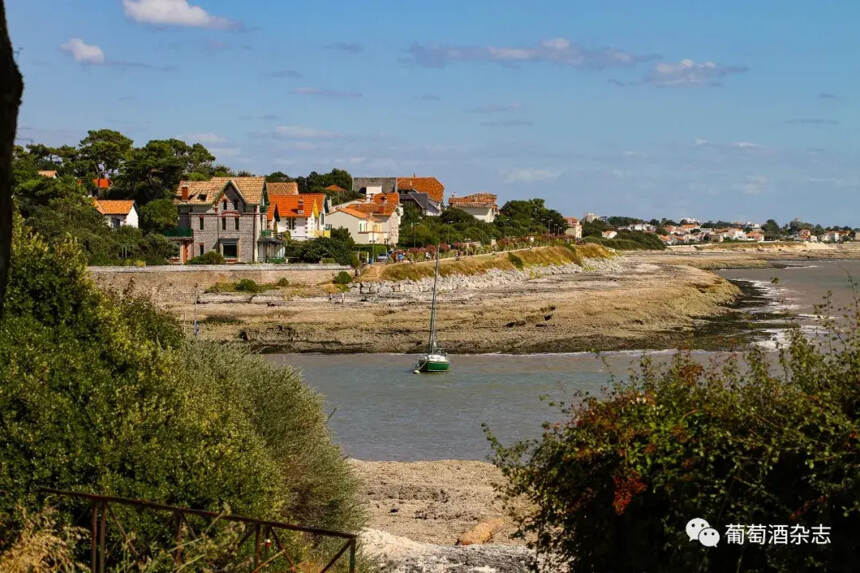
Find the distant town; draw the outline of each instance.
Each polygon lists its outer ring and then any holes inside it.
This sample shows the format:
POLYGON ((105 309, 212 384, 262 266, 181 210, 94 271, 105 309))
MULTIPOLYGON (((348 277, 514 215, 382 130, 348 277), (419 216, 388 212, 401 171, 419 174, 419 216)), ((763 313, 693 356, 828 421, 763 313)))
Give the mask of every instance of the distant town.
POLYGON ((214 156, 200 143, 189 145, 177 139, 149 141, 144 147, 134 148, 130 139, 112 130, 90 131, 79 145, 56 148, 35 144, 15 149, 15 193, 20 212, 39 231, 49 236, 70 232, 87 248, 91 264, 137 264, 335 262, 343 263, 414 260, 436 250, 473 253, 559 239, 596 243, 618 250, 663 249, 670 246, 708 243, 793 241, 833 243, 860 240, 856 228, 826 227, 796 219, 783 225, 775 221, 725 221, 686 217, 679 220, 602 215, 588 211, 580 217, 554 210, 539 198, 512 200, 500 205, 496 194, 485 192, 463 194, 451 192, 433 175, 355 177, 341 169, 295 177, 277 171, 263 177, 216 164, 214 156), (104 224, 93 226, 88 211, 100 218, 104 224))

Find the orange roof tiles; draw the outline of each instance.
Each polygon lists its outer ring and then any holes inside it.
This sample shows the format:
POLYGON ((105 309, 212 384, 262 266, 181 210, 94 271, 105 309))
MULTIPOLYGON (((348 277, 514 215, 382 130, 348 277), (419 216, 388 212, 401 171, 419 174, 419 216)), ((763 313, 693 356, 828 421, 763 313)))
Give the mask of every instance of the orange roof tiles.
POLYGON ((93 179, 93 184, 99 189, 106 189, 110 187, 112 183, 110 179, 105 177, 101 177, 99 178, 93 179))
POLYGON ((271 203, 267 210, 267 220, 272 221, 276 212, 280 219, 289 218, 306 218, 311 217, 315 208, 317 213, 324 211, 325 199, 325 194, 298 194, 296 195, 277 195, 271 198, 271 203))
POLYGON ((347 190, 337 185, 333 184, 325 188, 326 191, 329 191, 341 193, 346 191, 347 190))
POLYGON ((103 215, 127 215, 131 210, 134 204, 134 200, 107 200, 93 199, 94 207, 103 215))
POLYGON ((58 173, 57 170, 40 170, 36 173, 41 176, 43 177, 52 178, 56 178, 58 173))
POLYGON ((418 192, 425 193, 434 201, 441 203, 444 197, 444 185, 434 177, 405 177, 401 178, 397 178, 396 185, 396 189, 400 191, 407 190, 413 190, 418 192))
POLYGON ((479 208, 484 207, 490 207, 497 208, 496 200, 498 196, 488 193, 477 193, 462 197, 453 197, 449 198, 449 205, 455 207, 475 207, 479 208))

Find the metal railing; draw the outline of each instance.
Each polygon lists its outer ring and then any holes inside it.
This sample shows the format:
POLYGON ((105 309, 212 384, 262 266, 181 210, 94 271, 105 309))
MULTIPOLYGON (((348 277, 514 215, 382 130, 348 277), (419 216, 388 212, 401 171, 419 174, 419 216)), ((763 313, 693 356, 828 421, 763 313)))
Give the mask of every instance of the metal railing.
MULTIPOLYGON (((107 545, 107 533, 109 521, 115 525, 129 551, 140 561, 144 558, 143 552, 136 548, 131 535, 126 529, 111 506, 120 505, 134 507, 139 512, 146 510, 153 512, 172 514, 175 523, 173 561, 178 566, 184 564, 184 553, 182 549, 183 536, 187 534, 193 539, 200 538, 191 525, 189 517, 203 518, 211 524, 219 520, 243 524, 248 529, 236 544, 236 553, 253 536, 253 555, 251 569, 254 573, 271 569, 285 561, 288 567, 281 571, 297 571, 300 564, 293 561, 278 532, 297 532, 328 538, 343 539, 344 543, 318 572, 323 573, 331 570, 348 551, 348 572, 355 573, 357 536, 351 533, 273 521, 168 505, 148 501, 44 488, 40 492, 89 501, 91 509, 90 523, 91 543, 91 573, 106 573, 107 545)), ((310 571, 305 567, 300 571, 310 571)))

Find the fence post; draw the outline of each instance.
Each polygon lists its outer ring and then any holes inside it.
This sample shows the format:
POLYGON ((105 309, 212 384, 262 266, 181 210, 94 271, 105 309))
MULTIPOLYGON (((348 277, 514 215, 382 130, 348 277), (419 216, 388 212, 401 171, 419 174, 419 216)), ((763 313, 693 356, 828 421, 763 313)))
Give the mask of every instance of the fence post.
POLYGON ((105 573, 106 534, 107 520, 107 501, 103 501, 101 505, 101 511, 99 533, 99 566, 98 573, 105 573))
POLYGON ((94 501, 92 505, 91 528, 91 569, 92 573, 98 573, 97 567, 98 527, 98 513, 99 503, 94 501))
POLYGON ((356 549, 356 538, 352 538, 350 546, 349 565, 349 573, 355 573, 356 549))
POLYGON ((260 523, 257 523, 255 527, 255 539, 254 562, 254 568, 256 569, 259 564, 260 558, 261 531, 260 523))

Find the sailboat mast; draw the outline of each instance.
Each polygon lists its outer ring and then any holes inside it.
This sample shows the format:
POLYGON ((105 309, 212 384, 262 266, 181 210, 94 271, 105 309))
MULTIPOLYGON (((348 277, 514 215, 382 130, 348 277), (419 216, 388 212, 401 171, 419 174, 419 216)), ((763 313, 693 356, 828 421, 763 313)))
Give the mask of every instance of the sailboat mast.
POLYGON ((428 352, 432 352, 435 348, 436 334, 436 303, 437 289, 439 270, 439 250, 437 245, 435 267, 434 283, 432 297, 431 308, 430 337, 428 343, 428 352))

